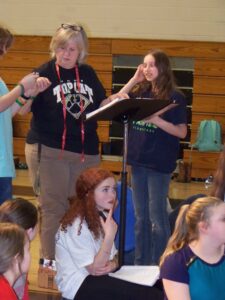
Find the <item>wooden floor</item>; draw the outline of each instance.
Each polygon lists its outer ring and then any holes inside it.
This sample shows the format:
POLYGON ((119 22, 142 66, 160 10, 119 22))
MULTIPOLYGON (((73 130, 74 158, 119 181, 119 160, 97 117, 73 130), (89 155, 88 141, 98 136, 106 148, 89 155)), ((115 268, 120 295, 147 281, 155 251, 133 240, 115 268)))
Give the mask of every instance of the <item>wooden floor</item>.
MULTIPOLYGON (((29 290, 33 292, 38 292, 38 293, 42 292, 47 293, 46 295, 42 294, 42 296, 38 298, 38 294, 36 293, 32 294, 31 300, 41 299, 44 300, 51 300, 55 299, 56 300, 60 299, 59 293, 57 291, 45 289, 42 289, 37 286, 37 275, 39 255, 39 237, 37 236, 33 242, 32 240, 31 247, 32 260, 31 267, 29 273, 29 290)), ((169 196, 170 199, 178 199, 182 200, 194 194, 199 193, 207 193, 203 182, 180 183, 172 181, 170 185, 169 196)), ((31 202, 36 205, 36 199, 33 193, 27 170, 17 170, 17 177, 13 181, 14 195, 19 196, 25 198, 31 202)))

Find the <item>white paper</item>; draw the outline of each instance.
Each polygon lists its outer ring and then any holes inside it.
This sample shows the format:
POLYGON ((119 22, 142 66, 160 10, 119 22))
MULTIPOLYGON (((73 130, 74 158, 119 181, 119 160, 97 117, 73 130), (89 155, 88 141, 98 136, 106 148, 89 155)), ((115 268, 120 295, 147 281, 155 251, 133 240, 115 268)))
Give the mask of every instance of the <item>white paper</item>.
POLYGON ((109 273, 109 276, 113 277, 127 281, 138 284, 149 286, 153 286, 155 283, 159 278, 159 272, 160 274, 159 266, 122 266, 117 272, 113 273, 109 273))
POLYGON ((102 106, 95 110, 91 112, 86 114, 86 118, 87 120, 97 113, 98 113, 105 110, 110 107, 115 105, 117 103, 121 101, 123 101, 127 99, 123 99, 117 98, 112 101, 108 103, 103 106, 102 106))

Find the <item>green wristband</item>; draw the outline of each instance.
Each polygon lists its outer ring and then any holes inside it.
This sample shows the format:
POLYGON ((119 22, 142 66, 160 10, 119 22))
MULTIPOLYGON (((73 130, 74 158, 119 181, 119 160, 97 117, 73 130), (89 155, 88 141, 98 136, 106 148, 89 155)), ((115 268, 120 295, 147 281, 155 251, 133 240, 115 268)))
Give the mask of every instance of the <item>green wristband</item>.
POLYGON ((23 85, 23 84, 22 85, 21 83, 17 85, 20 86, 21 90, 20 96, 21 96, 25 93, 25 89, 23 85))
POLYGON ((19 101, 19 99, 15 99, 17 100, 15 101, 21 108, 24 104, 19 101))

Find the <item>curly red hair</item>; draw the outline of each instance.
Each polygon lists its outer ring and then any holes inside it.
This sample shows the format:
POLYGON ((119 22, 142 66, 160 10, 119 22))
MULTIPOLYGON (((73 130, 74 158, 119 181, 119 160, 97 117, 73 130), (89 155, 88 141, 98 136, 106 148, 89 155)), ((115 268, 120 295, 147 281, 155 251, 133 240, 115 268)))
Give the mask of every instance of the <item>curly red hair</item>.
POLYGON ((75 218, 79 217, 81 220, 78 233, 79 235, 82 228, 82 223, 84 219, 87 223, 89 229, 97 240, 103 232, 102 226, 101 225, 98 211, 96 205, 94 197, 94 192, 96 188, 100 183, 108 178, 115 178, 113 174, 109 171, 104 169, 98 168, 89 168, 84 171, 78 178, 76 184, 76 196, 70 198, 71 207, 64 216, 61 221, 61 230, 66 231, 67 226, 71 226, 75 219, 75 218))

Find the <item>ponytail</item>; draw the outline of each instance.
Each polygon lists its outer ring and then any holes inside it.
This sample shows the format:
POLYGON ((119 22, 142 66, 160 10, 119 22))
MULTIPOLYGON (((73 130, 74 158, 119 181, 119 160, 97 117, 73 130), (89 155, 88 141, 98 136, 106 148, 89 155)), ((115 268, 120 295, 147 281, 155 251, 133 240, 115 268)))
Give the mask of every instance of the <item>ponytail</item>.
POLYGON ((188 228, 186 220, 186 215, 190 205, 183 205, 180 209, 179 214, 176 221, 174 231, 168 242, 166 249, 161 257, 160 261, 160 265, 162 265, 166 257, 182 248, 186 245, 188 244, 189 237, 188 228))
POLYGON ((199 230, 198 226, 199 222, 209 222, 212 214, 213 214, 213 208, 225 203, 221 199, 214 197, 202 197, 204 198, 199 198, 195 200, 192 204, 188 205, 183 205, 180 209, 175 226, 174 232, 168 242, 167 247, 160 260, 160 265, 162 265, 166 258, 166 257, 170 255, 191 243, 193 241, 198 240, 199 236, 199 230))

